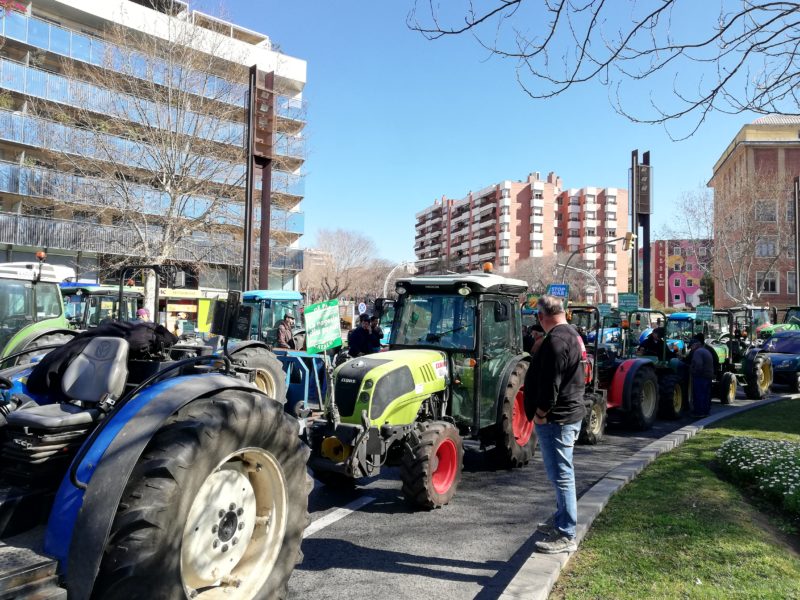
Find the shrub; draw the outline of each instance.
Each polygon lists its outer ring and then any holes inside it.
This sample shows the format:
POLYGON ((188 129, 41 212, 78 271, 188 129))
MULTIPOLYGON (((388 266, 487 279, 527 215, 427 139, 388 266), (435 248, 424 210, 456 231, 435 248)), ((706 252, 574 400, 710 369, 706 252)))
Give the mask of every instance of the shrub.
POLYGON ((776 504, 795 514, 800 516, 800 443, 785 441, 764 440, 745 437, 735 437, 726 441, 718 450, 716 456, 724 472, 734 481, 750 487, 776 504))

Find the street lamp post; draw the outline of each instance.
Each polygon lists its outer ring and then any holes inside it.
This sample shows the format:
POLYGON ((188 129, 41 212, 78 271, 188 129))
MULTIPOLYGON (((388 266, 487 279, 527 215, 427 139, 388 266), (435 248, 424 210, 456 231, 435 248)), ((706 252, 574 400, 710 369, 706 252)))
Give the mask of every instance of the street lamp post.
POLYGON ((404 261, 398 264, 392 268, 386 277, 384 282, 383 291, 383 297, 386 297, 388 293, 388 285, 390 281, 392 276, 398 268, 420 264, 418 265, 422 265, 436 262, 440 259, 436 258, 430 258, 428 259, 424 259, 413 261, 404 261))
POLYGON ((567 269, 575 271, 587 276, 592 279, 598 291, 601 303, 603 299, 603 293, 599 283, 595 276, 591 272, 587 270, 565 264, 564 265, 560 264, 560 263, 556 266, 563 267, 566 272, 566 268, 567 269))
MULTIPOLYGON (((615 243, 615 242, 623 240, 628 244, 636 237, 630 231, 623 236, 584 246, 583 248, 572 252, 563 266, 561 282, 565 284, 566 272, 573 257, 580 252, 584 252, 588 249, 603 245, 615 243)), ((624 250, 628 250, 628 248, 623 247, 624 250)))

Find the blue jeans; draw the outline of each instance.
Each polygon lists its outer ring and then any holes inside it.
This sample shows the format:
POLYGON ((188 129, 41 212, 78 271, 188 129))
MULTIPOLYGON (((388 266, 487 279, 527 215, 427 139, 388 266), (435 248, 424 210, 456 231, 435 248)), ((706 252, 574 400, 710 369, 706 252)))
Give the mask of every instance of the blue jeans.
POLYGON ((693 411, 695 415, 705 415, 709 414, 711 406, 711 388, 712 382, 710 378, 693 375, 692 377, 693 411))
POLYGON ((577 504, 573 461, 573 448, 581 430, 581 421, 569 424, 547 423, 535 426, 542 458, 548 478, 555 488, 557 505, 554 517, 554 527, 563 534, 572 539, 576 534, 577 512, 577 504))

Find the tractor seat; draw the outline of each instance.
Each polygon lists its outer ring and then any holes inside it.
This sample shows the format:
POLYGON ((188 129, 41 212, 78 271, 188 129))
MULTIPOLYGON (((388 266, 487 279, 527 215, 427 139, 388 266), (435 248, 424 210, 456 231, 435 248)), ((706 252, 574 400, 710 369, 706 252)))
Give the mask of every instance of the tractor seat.
POLYGON ((64 395, 71 400, 97 404, 108 399, 117 399, 124 393, 127 375, 128 342, 122 338, 110 337, 95 337, 88 344, 70 363, 63 376, 61 384, 64 395))

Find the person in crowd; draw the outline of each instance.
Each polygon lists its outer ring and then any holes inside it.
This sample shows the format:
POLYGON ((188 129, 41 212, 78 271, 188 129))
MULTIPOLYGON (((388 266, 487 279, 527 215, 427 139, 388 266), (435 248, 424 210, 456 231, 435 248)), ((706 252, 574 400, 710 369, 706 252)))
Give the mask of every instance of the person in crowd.
POLYGON ((585 388, 583 361, 585 346, 574 328, 568 324, 562 300, 551 295, 542 295, 538 301, 538 318, 545 335, 539 347, 535 350, 525 379, 524 400, 526 415, 534 422, 542 458, 547 475, 556 492, 556 509, 551 522, 540 524, 538 531, 547 536, 534 545, 538 551, 550 554, 576 551, 577 504, 573 460, 573 448, 579 434, 585 413, 583 397, 585 388))
POLYGON ((276 348, 292 350, 296 349, 293 334, 293 330, 296 319, 293 311, 288 310, 284 312, 283 319, 277 324, 277 333, 276 348))
POLYGON ((187 323, 187 314, 184 312, 179 312, 176 319, 173 332, 176 336, 180 338, 185 332, 185 327, 187 323))
POLYGON ((150 314, 149 310, 144 307, 138 309, 136 313, 136 318, 133 322, 137 323, 151 322, 150 314))
POLYGON ((544 337, 544 331, 541 325, 537 323, 528 327, 526 333, 523 337, 523 350, 531 355, 535 353, 544 337))
POLYGON ((380 351, 384 334, 382 329, 380 326, 380 317, 376 315, 373 315, 370 320, 371 347, 373 348, 373 352, 378 352, 380 351))
POLYGON ((711 388, 714 375, 714 363, 711 350, 704 345, 704 336, 698 332, 691 340, 690 369, 693 400, 694 417, 705 417, 710 413, 711 399, 711 388))
POLYGON ((359 322, 357 327, 348 334, 348 354, 353 358, 359 356, 374 353, 372 333, 369 315, 364 313, 359 316, 359 322))
POLYGON ((672 351, 668 348, 665 339, 667 330, 663 327, 655 327, 645 340, 640 344, 639 353, 646 356, 656 356, 659 360, 672 358, 674 356, 672 351))

